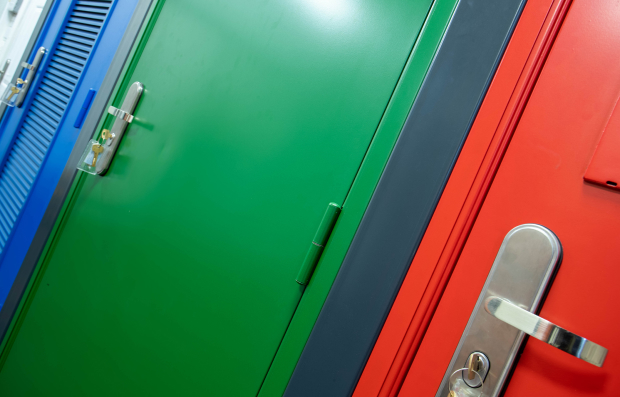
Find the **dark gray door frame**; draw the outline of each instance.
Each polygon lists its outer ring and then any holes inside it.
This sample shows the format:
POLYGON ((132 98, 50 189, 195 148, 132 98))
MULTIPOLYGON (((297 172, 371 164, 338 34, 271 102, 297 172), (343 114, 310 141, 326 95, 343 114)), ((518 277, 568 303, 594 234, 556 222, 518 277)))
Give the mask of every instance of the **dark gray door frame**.
POLYGON ((426 229, 508 42, 524 6, 526 0, 461 0, 458 5, 378 185, 285 392, 285 397, 344 397, 352 394, 426 229))

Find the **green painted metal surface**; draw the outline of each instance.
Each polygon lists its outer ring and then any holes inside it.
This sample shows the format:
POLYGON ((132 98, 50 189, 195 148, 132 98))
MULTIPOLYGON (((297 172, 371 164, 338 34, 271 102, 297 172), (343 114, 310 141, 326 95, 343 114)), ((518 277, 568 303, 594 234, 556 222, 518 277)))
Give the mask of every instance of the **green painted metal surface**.
POLYGON ((390 101, 379 125, 375 136, 348 196, 343 205, 343 210, 312 278, 297 309, 260 392, 259 397, 275 397, 283 394, 327 296, 378 182, 387 161, 438 47, 455 8, 459 0, 435 0, 420 31, 417 40, 390 101))
MULTIPOLYGON (((201 0, 177 0, 159 4, 150 28, 121 87, 140 80, 147 89, 108 173, 104 178, 81 175, 22 312, 1 359, 0 392, 4 395, 37 396, 186 395, 256 396, 304 291, 294 280, 328 202, 342 202, 362 183, 373 189, 406 114, 382 145, 371 167, 374 172, 349 192, 428 11, 430 0, 349 1, 341 0, 205 2, 201 0)), ((303 301, 316 288, 313 300, 292 320, 298 335, 308 333, 341 261, 333 267, 331 279, 311 280, 303 301)), ((264 385, 281 385, 294 366, 276 358, 274 365, 288 369, 264 385)), ((365 189, 355 210, 360 219, 372 190, 365 189)), ((339 246, 345 252, 357 224, 339 246)), ((421 81, 428 64, 413 79, 421 81)), ((399 105, 404 109, 411 95, 399 105)))
POLYGON ((341 211, 341 206, 335 203, 330 203, 328 206, 320 224, 310 245, 307 253, 296 279, 297 282, 302 285, 307 285, 313 273, 331 233, 341 211))

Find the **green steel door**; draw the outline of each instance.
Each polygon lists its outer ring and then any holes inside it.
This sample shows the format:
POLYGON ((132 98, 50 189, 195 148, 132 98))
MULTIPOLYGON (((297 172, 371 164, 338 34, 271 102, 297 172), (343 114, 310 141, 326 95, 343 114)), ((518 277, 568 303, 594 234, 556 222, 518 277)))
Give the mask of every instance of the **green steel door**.
POLYGON ((428 9, 429 0, 314 0, 230 1, 176 0, 165 2, 136 65, 125 82, 141 81, 146 89, 106 177, 81 174, 68 209, 42 267, 44 271, 0 373, 0 394, 8 396, 166 396, 171 395, 256 396, 304 290, 294 279, 329 202, 344 202, 412 47, 420 25, 412 27, 411 20, 421 21, 418 9, 428 9))

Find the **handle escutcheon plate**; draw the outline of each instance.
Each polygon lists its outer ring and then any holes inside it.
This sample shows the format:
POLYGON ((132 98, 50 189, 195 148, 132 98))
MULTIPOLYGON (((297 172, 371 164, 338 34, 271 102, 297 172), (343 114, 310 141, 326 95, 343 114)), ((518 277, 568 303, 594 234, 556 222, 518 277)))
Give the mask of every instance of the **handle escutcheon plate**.
POLYGON ((106 133, 105 140, 106 138, 105 150, 96 164, 96 169, 95 173, 99 175, 104 175, 107 171, 122 139, 125 132, 129 125, 134 119, 133 114, 139 102, 144 90, 143 83, 136 82, 131 85, 120 109, 109 107, 108 112, 114 116, 117 117, 110 131, 106 133))

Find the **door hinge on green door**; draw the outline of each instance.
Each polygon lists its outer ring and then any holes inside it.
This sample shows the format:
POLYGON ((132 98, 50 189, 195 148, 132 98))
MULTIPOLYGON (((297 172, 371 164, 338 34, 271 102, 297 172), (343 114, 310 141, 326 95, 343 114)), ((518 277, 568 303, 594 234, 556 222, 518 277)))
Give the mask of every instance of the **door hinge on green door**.
POLYGON ((301 268, 296 278, 297 282, 302 285, 306 285, 309 281, 313 273, 336 222, 341 211, 341 206, 335 203, 330 203, 325 213, 308 251, 301 268))

